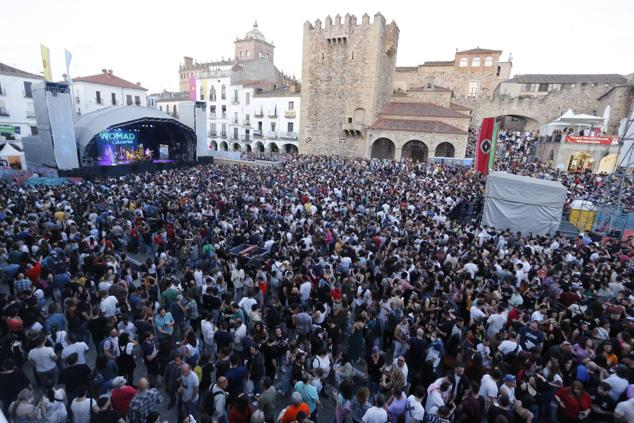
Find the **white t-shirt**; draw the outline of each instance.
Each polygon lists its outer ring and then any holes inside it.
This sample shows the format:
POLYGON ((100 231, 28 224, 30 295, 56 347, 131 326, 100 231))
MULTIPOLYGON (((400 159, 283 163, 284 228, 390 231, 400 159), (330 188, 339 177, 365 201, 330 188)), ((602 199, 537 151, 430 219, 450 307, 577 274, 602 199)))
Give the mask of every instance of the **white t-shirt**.
POLYGON ((629 384, 628 380, 620 377, 616 374, 612 374, 602 382, 609 383, 610 387, 609 395, 616 401, 627 388, 629 384))
POLYGON ((509 340, 504 340, 499 344, 498 349, 503 355, 507 355, 508 354, 515 351, 519 353, 521 351, 521 347, 517 342, 509 340))
POLYGON ((328 376, 330 371, 331 363, 330 357, 327 354, 326 357, 319 356, 315 356, 312 363, 313 368, 321 368, 323 372, 323 376, 324 380, 328 376))
POLYGON ((416 399, 415 395, 409 395, 406 410, 407 410, 405 414, 406 423, 411 423, 414 421, 418 421, 422 422, 425 414, 425 410, 420 402, 416 399))
POLYGON ((308 280, 300 285, 299 292, 300 290, 300 297, 302 301, 306 301, 310 299, 310 296, 312 285, 308 280))
POLYGON ((388 419, 387 411, 383 408, 378 407, 374 406, 367 410, 361 420, 365 423, 386 423, 388 419))
POLYGON ((475 306, 475 305, 471 307, 470 312, 470 316, 471 320, 477 321, 486 318, 486 314, 480 310, 477 306, 475 306))
POLYGON ((486 400, 490 400, 492 398, 497 398, 498 394, 498 389, 497 384, 493 378, 489 374, 485 374, 482 378, 478 395, 482 397, 486 400))
POLYGON ((105 317, 113 317, 116 313, 116 308, 118 304, 118 301, 116 297, 111 295, 101 300, 100 309, 103 313, 105 317))
POLYGON ((73 419, 73 423, 91 423, 91 417, 90 408, 92 403, 93 412, 98 412, 99 410, 96 401, 87 397, 80 401, 76 398, 72 401, 71 406, 72 413, 73 419))
POLYGON ((634 397, 629 399, 618 403, 615 409, 615 414, 623 417, 626 422, 634 422, 634 397))
POLYGON ((29 360, 35 361, 36 367, 36 371, 41 373, 50 371, 56 367, 56 360, 57 356, 54 351, 53 348, 44 346, 45 347, 38 347, 31 350, 28 355, 29 360))
POLYGON ((434 389, 428 393, 427 399, 425 407, 425 411, 429 414, 436 415, 439 408, 444 406, 444 401, 441 394, 440 389, 434 389))
POLYGON ((78 357, 77 364, 86 364, 85 353, 89 350, 89 346, 84 342, 76 342, 69 345, 62 350, 62 358, 65 359, 73 353, 77 353, 78 357))
POLYGON ((243 297, 238 304, 242 309, 247 316, 252 310, 252 306, 258 302, 254 299, 249 297, 243 297))
POLYGON ((487 323, 488 323, 487 336, 490 338, 494 337, 499 331, 503 328, 507 321, 507 316, 504 314, 493 314, 488 318, 487 323))

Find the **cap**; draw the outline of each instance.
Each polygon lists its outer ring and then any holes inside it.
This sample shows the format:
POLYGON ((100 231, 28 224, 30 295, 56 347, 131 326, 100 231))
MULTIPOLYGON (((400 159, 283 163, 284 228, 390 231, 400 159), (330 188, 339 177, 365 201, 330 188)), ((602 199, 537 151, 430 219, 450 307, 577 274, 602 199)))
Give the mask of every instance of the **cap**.
POLYGON ((374 346, 372 349, 372 353, 376 353, 380 352, 380 350, 378 346, 374 346))
POLYGON ((516 381, 516 377, 510 374, 508 374, 504 376, 504 382, 514 382, 516 381))

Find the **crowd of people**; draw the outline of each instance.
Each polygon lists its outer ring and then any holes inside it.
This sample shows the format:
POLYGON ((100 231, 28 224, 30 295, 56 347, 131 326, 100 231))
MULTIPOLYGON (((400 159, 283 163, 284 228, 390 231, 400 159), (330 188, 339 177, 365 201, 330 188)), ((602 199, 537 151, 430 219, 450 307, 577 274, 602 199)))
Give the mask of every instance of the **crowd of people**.
MULTIPOLYGON (((9 293, 1 296, 0 393, 4 414, 13 422, 162 422, 161 409, 177 410, 179 422, 248 423, 301 423, 544 422, 634 422, 633 284, 634 258, 631 242, 607 238, 595 242, 587 233, 577 237, 523 235, 448 218, 457 203, 479 201, 486 179, 468 168, 438 164, 301 156, 294 156, 281 165, 264 168, 211 165, 50 187, 0 184, 0 267, 9 293), (253 260, 233 252, 232 247, 247 244, 262 247, 266 253, 253 260)), ((533 167, 534 176, 546 177, 544 169, 533 167)))

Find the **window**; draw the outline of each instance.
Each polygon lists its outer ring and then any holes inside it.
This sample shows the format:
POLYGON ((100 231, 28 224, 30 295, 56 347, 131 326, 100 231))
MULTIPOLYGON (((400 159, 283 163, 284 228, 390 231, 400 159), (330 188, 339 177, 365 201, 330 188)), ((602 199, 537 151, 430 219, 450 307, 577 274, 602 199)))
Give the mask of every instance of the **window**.
POLYGON ((538 91, 541 92, 547 92, 549 84, 547 83, 540 83, 538 87, 538 91))
POLYGON ((249 50, 246 50, 245 53, 245 57, 249 57, 249 50))
POLYGON ((528 83, 525 83, 521 85, 521 91, 524 92, 530 92, 532 84, 528 83))
POLYGON ((96 103, 98 104, 102 104, 101 94, 100 91, 96 91, 96 103))
POLYGON ((496 76, 499 76, 501 72, 501 68, 502 67, 498 66, 497 65, 496 76))
POLYGON ((250 104, 250 93, 245 93, 245 104, 248 105, 250 104))
POLYGON ((226 124, 223 123, 221 127, 221 131, 222 131, 221 133, 222 137, 226 137, 226 124))
POLYGON ((478 89, 478 82, 476 81, 471 81, 470 83, 469 81, 468 92, 468 97, 474 98, 477 97, 478 89))
POLYGON ((221 98, 222 100, 226 100, 226 86, 223 84, 221 87, 221 98))
POLYGON ((6 94, 1 85, 0 86, 0 95, 6 95, 6 94))
POLYGON ((275 122, 271 122, 271 131, 274 132, 276 131, 276 124, 275 122))
POLYGON ((161 111, 163 110, 161 104, 159 107, 160 112, 161 111))
POLYGON ((211 124, 210 125, 210 135, 212 136, 216 136, 216 125, 217 124, 213 123, 211 124))
POLYGON ((116 99, 116 95, 115 93, 111 93, 111 101, 112 105, 116 105, 117 103, 116 99))
POLYGON ((489 56, 485 58, 484 65, 486 67, 491 67, 493 64, 493 57, 489 56))
POLYGON ((211 105, 209 109, 210 113, 210 118, 215 118, 216 116, 216 107, 215 105, 211 105))
POLYGON ((238 90, 234 90, 233 102, 236 104, 240 103, 239 102, 238 90))
POLYGON ((38 135, 38 131, 37 126, 30 126, 31 134, 32 135, 38 135))
POLYGON ((288 106, 288 110, 290 110, 290 111, 294 110, 294 102, 290 101, 289 101, 288 106))
POLYGON ((247 141, 250 141, 250 131, 249 129, 245 129, 245 139, 243 140, 247 141))
POLYGON ((480 57, 474 57, 472 60, 472 67, 480 67, 481 63, 481 61, 480 57))
POLYGON ((209 99, 211 101, 216 101, 216 93, 215 88, 212 84, 211 90, 210 88, 209 99))
POLYGON ((236 123, 237 125, 238 121, 238 114, 239 113, 235 112, 234 113, 233 123, 236 123))
POLYGON ((203 88, 202 84, 200 88, 200 92, 199 96, 201 101, 205 99, 205 93, 203 89, 203 88))
POLYGON ((293 133, 294 129, 294 123, 292 122, 288 122, 287 125, 287 131, 289 134, 293 133))
POLYGON ((130 95, 126 95, 126 104, 128 105, 132 105, 132 96, 130 95))
POLYGON ((24 81, 24 96, 27 98, 32 98, 32 82, 30 82, 24 81))
POLYGON ((245 123, 246 125, 250 125, 250 116, 249 114, 245 114, 245 123))
POLYGON ((136 96, 134 97, 135 101, 135 105, 139 106, 141 105, 140 96, 136 96))
POLYGON ((468 65, 468 59, 466 57, 462 57, 459 62, 459 67, 467 67, 468 65))
POLYGON ((222 105, 221 111, 222 115, 222 119, 226 119, 226 106, 224 105, 222 105))
POLYGON ((239 128, 235 127, 233 129, 233 139, 236 140, 238 139, 238 129, 239 128))

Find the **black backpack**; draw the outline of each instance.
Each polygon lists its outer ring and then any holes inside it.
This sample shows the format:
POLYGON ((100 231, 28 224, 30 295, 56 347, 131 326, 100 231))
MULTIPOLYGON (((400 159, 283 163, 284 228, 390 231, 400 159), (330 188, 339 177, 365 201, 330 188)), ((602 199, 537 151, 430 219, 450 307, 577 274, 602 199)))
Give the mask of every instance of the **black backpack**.
POLYGON ((221 395, 227 395, 223 390, 219 390, 214 392, 213 390, 216 385, 215 383, 210 386, 208 391, 209 395, 205 398, 205 402, 203 406, 203 412, 212 418, 215 412, 215 400, 216 396, 221 395))

